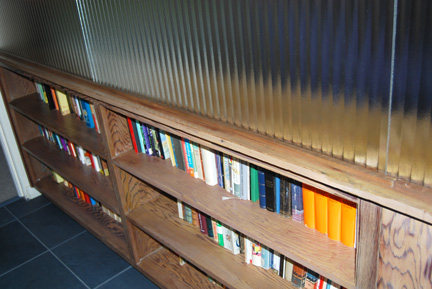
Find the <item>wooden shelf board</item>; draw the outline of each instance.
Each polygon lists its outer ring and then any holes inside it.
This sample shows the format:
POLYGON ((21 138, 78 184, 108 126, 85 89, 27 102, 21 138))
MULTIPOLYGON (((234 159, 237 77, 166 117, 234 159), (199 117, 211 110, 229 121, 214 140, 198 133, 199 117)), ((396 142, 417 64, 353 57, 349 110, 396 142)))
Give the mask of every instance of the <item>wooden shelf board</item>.
POLYGON ((81 189, 116 213, 119 213, 117 205, 117 202, 111 181, 111 179, 94 170, 91 166, 85 166, 76 158, 59 149, 56 145, 48 141, 41 136, 28 141, 23 146, 24 150, 43 163, 52 170, 56 172, 67 180, 81 189))
POLYGON ((179 289, 188 288, 200 288, 215 289, 220 287, 210 282, 208 277, 191 265, 189 264, 179 265, 179 257, 165 248, 162 248, 158 250, 142 259, 139 264, 136 265, 137 269, 147 276, 151 280, 161 288, 179 289))
POLYGON ((76 115, 69 114, 64 116, 58 110, 50 110, 47 104, 41 101, 38 93, 34 93, 14 100, 9 104, 14 110, 52 131, 94 153, 107 160, 107 155, 102 140, 101 135, 93 129, 88 128, 84 122, 78 119, 76 115))
POLYGON ((207 236, 203 235, 198 229, 183 220, 178 218, 177 207, 177 203, 166 197, 162 196, 138 208, 131 211, 127 216, 128 220, 136 226, 155 239, 181 256, 183 256, 194 265, 230 288, 265 288, 268 284, 272 284, 278 287, 286 287, 290 282, 266 270, 260 270, 254 266, 245 264, 243 259, 220 246, 207 236))
POLYGON ((186 173, 172 166, 170 161, 165 161, 158 158, 136 153, 131 150, 115 158, 114 162, 117 166, 138 178, 201 211, 217 219, 223 223, 271 248, 347 288, 353 288, 355 283, 354 279, 355 271, 355 250, 331 239, 315 230, 307 228, 302 224, 268 211, 259 208, 257 203, 236 199, 222 200, 222 197, 234 197, 218 186, 208 186, 203 181, 193 178, 186 173))
POLYGON ((125 240, 124 231, 122 225, 108 216, 99 208, 93 207, 79 199, 76 198, 72 189, 66 187, 62 184, 58 184, 51 179, 51 177, 45 177, 37 182, 35 186, 40 192, 50 200, 92 233, 127 260, 130 260, 130 254, 125 240))

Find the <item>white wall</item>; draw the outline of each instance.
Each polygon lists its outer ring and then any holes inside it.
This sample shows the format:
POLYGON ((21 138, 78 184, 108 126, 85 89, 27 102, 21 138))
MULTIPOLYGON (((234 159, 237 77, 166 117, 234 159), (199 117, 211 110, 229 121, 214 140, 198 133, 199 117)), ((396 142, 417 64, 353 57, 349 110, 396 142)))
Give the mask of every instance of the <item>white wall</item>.
POLYGON ((1 91, 0 93, 0 141, 4 151, 6 159, 8 163, 12 177, 18 193, 19 197, 25 197, 26 199, 30 199, 40 195, 37 190, 30 186, 23 163, 21 156, 18 149, 9 119, 7 113, 3 100, 1 98, 1 91))

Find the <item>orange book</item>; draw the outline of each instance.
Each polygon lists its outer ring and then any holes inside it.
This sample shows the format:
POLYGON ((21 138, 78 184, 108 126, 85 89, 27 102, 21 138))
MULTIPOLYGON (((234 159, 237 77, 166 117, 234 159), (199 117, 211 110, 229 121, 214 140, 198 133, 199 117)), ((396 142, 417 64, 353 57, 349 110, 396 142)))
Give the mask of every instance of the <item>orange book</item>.
POLYGON ((352 247, 354 247, 355 241, 356 216, 357 209, 356 208, 355 204, 352 203, 347 201, 344 201, 341 206, 341 242, 347 246, 352 247))
POLYGON ((315 227, 315 197, 314 197, 316 189, 314 187, 304 184, 302 186, 303 201, 304 219, 304 224, 309 228, 314 229, 315 227))
POLYGON ((329 197, 328 202, 328 236, 329 238, 334 240, 339 241, 341 240, 341 217, 342 203, 340 199, 334 196, 333 197, 329 197))
POLYGON ((59 106, 56 93, 55 89, 51 88, 50 87, 51 92, 55 107, 56 110, 59 110, 59 106))
POLYGON ((315 229, 324 234, 328 234, 328 193, 325 192, 321 190, 317 190, 315 194, 315 229))

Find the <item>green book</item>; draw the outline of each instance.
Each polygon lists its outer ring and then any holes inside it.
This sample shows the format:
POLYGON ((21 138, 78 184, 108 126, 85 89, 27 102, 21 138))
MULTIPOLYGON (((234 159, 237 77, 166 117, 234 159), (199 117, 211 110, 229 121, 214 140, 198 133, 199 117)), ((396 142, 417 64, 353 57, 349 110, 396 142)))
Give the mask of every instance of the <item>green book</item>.
POLYGON ((251 164, 250 167, 250 183, 251 197, 251 201, 256 202, 258 199, 259 201, 259 187, 258 176, 258 172, 255 166, 251 164))
POLYGON ((223 228, 220 222, 218 220, 217 222, 217 227, 218 241, 219 245, 223 247, 224 245, 224 239, 223 228))

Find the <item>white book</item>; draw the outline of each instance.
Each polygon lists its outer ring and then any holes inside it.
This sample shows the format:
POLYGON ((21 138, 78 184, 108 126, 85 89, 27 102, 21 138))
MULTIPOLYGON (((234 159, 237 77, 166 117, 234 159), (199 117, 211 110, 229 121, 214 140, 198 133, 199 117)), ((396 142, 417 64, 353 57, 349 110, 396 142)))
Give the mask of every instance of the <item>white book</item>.
POLYGON ((234 255, 240 254, 240 240, 239 235, 236 231, 232 230, 231 229, 232 241, 232 245, 233 249, 232 251, 234 255))
POLYGON ((203 164, 204 169, 205 181, 208 185, 213 186, 218 184, 218 180, 217 169, 216 164, 215 153, 209 149, 202 146, 201 149, 202 158, 203 164))
POLYGON ((178 210, 179 218, 182 219, 183 219, 183 209, 182 202, 179 200, 177 200, 178 210))
POLYGON ((245 237, 244 240, 245 259, 245 261, 246 264, 251 264, 252 262, 252 242, 249 238, 245 237))
POLYGON ((292 281, 293 266, 293 262, 290 259, 286 258, 285 259, 285 279, 289 280, 287 281, 292 281))
POLYGON ((234 195, 239 198, 243 197, 242 196, 241 184, 241 180, 240 163, 238 159, 232 158, 231 173, 231 184, 233 191, 233 195, 234 195))
POLYGON ((224 239, 224 248, 232 252, 233 252, 233 248, 232 233, 231 229, 227 226, 223 224, 222 225, 222 231, 224 239))

